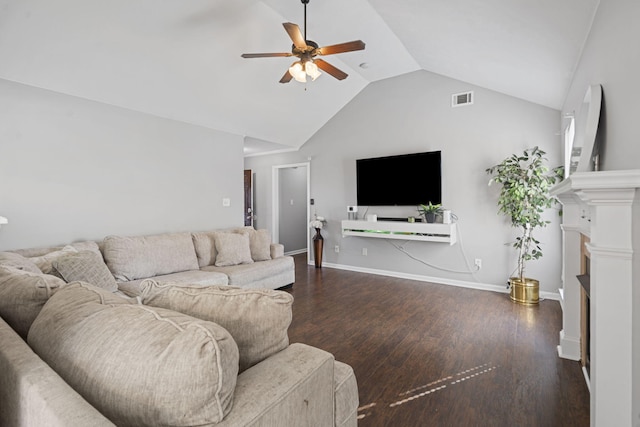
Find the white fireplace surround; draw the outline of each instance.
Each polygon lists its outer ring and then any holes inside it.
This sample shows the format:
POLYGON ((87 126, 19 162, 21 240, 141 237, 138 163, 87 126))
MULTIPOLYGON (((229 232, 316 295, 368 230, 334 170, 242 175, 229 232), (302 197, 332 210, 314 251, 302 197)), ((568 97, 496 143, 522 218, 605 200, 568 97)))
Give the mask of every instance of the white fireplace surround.
POLYGON ((640 261, 637 250, 640 246, 640 170, 619 171, 577 172, 553 188, 551 193, 557 196, 563 206, 563 287, 560 291, 563 311, 563 328, 560 332, 559 356, 573 360, 580 360, 580 284, 576 276, 580 274, 580 234, 590 237, 587 247, 591 255, 590 272, 591 295, 590 304, 590 374, 588 379, 591 393, 590 406, 591 426, 640 426, 640 261))

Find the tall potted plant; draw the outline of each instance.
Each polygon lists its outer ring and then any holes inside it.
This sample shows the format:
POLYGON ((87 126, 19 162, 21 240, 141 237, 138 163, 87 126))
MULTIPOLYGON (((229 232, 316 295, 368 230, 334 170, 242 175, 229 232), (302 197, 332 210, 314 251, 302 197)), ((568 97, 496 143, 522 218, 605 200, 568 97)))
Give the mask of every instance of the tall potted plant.
POLYGON ((512 300, 524 304, 537 304, 539 299, 539 281, 525 277, 525 265, 527 261, 538 259, 543 256, 539 241, 534 238, 533 233, 537 228, 544 227, 550 222, 542 219, 542 214, 555 203, 555 199, 549 193, 549 188, 563 177, 563 167, 557 167, 550 171, 546 164, 545 152, 537 147, 524 150, 522 155, 513 154, 505 159, 500 163, 485 170, 491 176, 489 184, 494 182, 502 185, 497 203, 499 212, 510 218, 512 226, 518 228, 521 233, 512 246, 518 251, 517 276, 509 278, 510 294, 512 300))

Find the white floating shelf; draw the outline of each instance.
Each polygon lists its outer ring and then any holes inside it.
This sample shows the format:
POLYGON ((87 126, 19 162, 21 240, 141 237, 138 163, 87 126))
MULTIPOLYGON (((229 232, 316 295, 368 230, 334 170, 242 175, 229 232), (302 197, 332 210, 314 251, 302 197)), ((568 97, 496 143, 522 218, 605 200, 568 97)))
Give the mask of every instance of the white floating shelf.
POLYGON ((447 243, 453 245, 457 239, 456 232, 456 224, 426 223, 412 223, 401 221, 377 221, 355 220, 342 220, 342 237, 351 236, 390 239, 411 240, 447 243))

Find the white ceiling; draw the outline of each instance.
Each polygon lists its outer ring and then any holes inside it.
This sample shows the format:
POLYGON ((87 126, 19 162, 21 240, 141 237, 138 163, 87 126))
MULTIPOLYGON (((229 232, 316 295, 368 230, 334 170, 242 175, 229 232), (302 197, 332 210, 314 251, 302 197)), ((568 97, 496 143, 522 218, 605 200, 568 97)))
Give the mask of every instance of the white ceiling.
POLYGON ((325 74, 312 83, 278 83, 293 58, 242 59, 241 52, 289 52, 292 44, 282 26, 283 21, 303 24, 303 7, 300 0, 55 0, 0 0, 0 78, 11 80, 135 110, 245 136, 245 144, 250 153, 266 150, 294 149, 302 145, 336 113, 371 82, 423 69, 560 110, 600 0, 311 0, 307 8, 307 37, 323 46, 359 39, 365 41, 367 49, 323 58, 350 75, 340 82, 325 74))

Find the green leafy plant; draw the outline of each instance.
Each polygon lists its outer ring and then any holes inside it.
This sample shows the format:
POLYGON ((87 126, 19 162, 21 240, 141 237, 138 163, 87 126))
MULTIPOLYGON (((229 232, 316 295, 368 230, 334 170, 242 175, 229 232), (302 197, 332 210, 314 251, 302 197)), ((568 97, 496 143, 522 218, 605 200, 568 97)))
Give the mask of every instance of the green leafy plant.
POLYGON ((441 204, 432 204, 429 200, 428 205, 420 204, 420 208, 419 210, 422 214, 431 213, 432 213, 436 214, 441 212, 441 204))
POLYGON ((418 212, 425 217, 426 222, 433 222, 436 214, 441 214, 442 210, 441 204, 433 204, 429 200, 428 205, 422 204, 419 205, 418 212))
POLYGON ((548 193, 551 186, 562 179, 563 173, 563 167, 558 167, 551 170, 546 166, 547 161, 545 152, 537 147, 524 150, 522 155, 513 155, 505 159, 500 163, 485 170, 488 174, 494 176, 489 180, 489 185, 494 182, 502 185, 497 203, 499 208, 497 212, 503 214, 510 218, 513 227, 520 228, 522 232, 513 245, 518 251, 518 265, 517 270, 519 279, 524 281, 525 262, 537 259, 543 256, 539 241, 533 237, 533 231, 537 228, 546 226, 549 222, 542 219, 542 214, 555 203, 556 199, 548 193))

